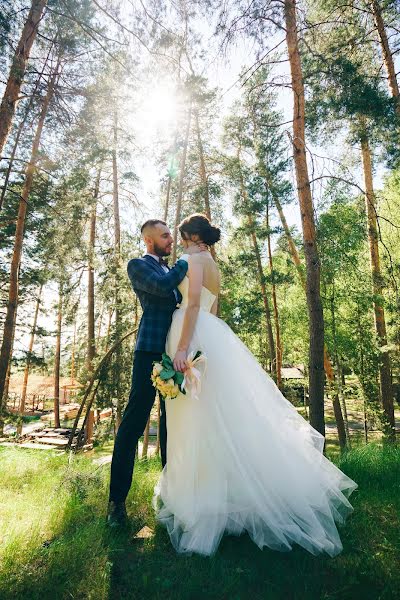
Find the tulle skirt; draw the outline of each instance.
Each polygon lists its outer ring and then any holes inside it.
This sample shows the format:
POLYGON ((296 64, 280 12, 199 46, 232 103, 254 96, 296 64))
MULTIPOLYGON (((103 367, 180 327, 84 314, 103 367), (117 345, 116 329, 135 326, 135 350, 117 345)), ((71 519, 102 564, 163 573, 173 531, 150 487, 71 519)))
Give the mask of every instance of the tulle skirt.
MULTIPOLYGON (((290 551, 295 543, 314 554, 325 552, 333 557, 343 550, 336 523, 343 523, 353 509, 347 498, 358 486, 322 454, 324 438, 303 419, 285 398, 248 349, 224 322, 211 314, 200 309, 190 350, 201 350, 208 358, 198 399, 180 394, 177 398, 166 401, 168 437, 167 446, 167 463, 156 486, 153 501, 158 520, 166 526, 172 543, 177 552, 211 555, 216 551, 223 535, 247 533, 260 548, 266 546, 277 551, 290 551)), ((167 353, 173 358, 179 341, 185 309, 175 311, 167 342, 167 353)))

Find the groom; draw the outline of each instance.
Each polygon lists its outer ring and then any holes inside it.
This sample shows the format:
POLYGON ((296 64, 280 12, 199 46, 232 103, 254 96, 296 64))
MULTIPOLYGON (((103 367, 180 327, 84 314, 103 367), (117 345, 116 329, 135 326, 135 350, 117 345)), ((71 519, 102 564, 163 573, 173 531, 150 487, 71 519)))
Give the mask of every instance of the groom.
MULTIPOLYGON (((177 286, 183 280, 188 268, 188 263, 180 259, 170 270, 163 258, 170 255, 173 242, 170 230, 162 220, 151 219, 145 222, 140 229, 148 252, 143 257, 130 260, 127 267, 128 274, 134 291, 139 299, 143 312, 137 336, 134 357, 131 388, 128 401, 115 441, 111 467, 111 478, 107 522, 112 526, 123 525, 127 520, 125 501, 131 485, 137 444, 145 429, 155 398, 155 389, 152 385, 151 376, 153 361, 159 361, 165 349, 166 338, 172 319, 172 315, 182 298, 177 286)), ((165 403, 161 399, 160 436, 160 443, 162 466, 166 465, 166 426, 165 403)))

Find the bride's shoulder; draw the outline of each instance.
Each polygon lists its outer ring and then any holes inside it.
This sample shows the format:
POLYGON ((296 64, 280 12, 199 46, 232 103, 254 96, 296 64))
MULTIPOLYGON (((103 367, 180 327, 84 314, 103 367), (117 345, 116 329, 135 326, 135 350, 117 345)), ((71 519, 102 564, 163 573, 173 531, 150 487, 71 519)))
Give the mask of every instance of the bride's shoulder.
POLYGON ((206 252, 198 252, 200 253, 196 253, 189 255, 189 262, 196 263, 203 263, 201 264, 214 262, 214 261, 210 253, 206 252))
POLYGON ((186 253, 179 257, 179 260, 183 260, 189 263, 190 264, 204 264, 202 265, 212 262, 214 262, 211 256, 207 253, 203 252, 199 252, 199 253, 190 254, 186 253))

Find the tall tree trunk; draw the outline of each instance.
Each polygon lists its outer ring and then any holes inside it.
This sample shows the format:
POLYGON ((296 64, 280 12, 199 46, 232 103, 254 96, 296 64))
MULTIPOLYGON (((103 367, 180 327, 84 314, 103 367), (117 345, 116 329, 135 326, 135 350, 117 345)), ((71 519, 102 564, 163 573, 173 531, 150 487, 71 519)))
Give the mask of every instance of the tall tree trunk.
POLYGON ((24 114, 18 127, 5 175, 4 182, 0 198, 0 210, 2 208, 8 186, 9 179, 13 168, 13 165, 20 138, 24 129, 27 120, 37 92, 47 66, 54 43, 52 43, 50 47, 43 65, 42 70, 39 74, 27 106, 26 106, 24 114))
POLYGON ((95 410, 91 409, 87 411, 87 415, 85 417, 85 425, 84 440, 85 444, 91 444, 93 443, 94 421, 94 411, 95 410))
POLYGON ((99 315, 97 327, 97 339, 100 340, 101 332, 103 321, 104 311, 105 307, 103 303, 101 306, 101 308, 100 315, 99 315))
POLYGON ((289 248, 289 251, 295 267, 299 276, 300 281, 304 290, 306 290, 306 281, 302 267, 302 263, 295 244, 292 236, 281 204, 276 194, 272 193, 273 200, 276 207, 285 233, 289 248))
POLYGON ((368 140, 366 136, 362 136, 361 141, 362 157, 365 187, 365 197, 367 221, 368 225, 368 234, 372 280, 374 296, 373 306, 374 310, 375 328, 381 353, 379 370, 380 376, 380 387, 382 403, 390 430, 389 437, 394 438, 395 430, 394 408, 391 378, 391 370, 390 357, 387 348, 387 340, 383 293, 383 281, 380 266, 380 261, 378 239, 378 227, 376 209, 376 199, 373 186, 373 180, 371 154, 368 140))
POLYGON ((378 0, 371 0, 371 7, 378 33, 384 61, 388 76, 388 80, 391 93, 396 102, 396 112, 400 117, 400 96, 399 87, 396 75, 396 71, 394 63, 393 55, 390 49, 389 43, 382 15, 381 7, 378 0))
MULTIPOLYGON (((5 176, 0 198, 0 209, 1 211, 8 188, 8 184, 12 170, 16 153, 21 135, 25 126, 26 121, 29 113, 27 110, 18 128, 15 140, 14 141, 5 176)), ((31 99, 32 101, 33 95, 31 99)))
POLYGON ((351 444, 348 420, 347 408, 342 386, 338 353, 337 346, 336 324, 335 301, 335 297, 333 292, 330 300, 332 327, 333 349, 334 355, 334 359, 336 363, 337 371, 337 375, 336 379, 337 383, 337 389, 339 397, 341 404, 344 424, 346 435, 346 441, 348 449, 351 449, 351 444))
POLYGON ((338 433, 339 445, 342 451, 347 447, 347 440, 346 429, 343 416, 338 389, 338 383, 337 383, 332 365, 326 346, 324 346, 323 355, 324 365, 332 397, 332 402, 335 419, 338 433))
POLYGON ((248 225, 250 231, 250 235, 256 259, 259 281, 264 307, 265 320, 268 339, 270 361, 272 374, 276 375, 276 362, 275 345, 272 326, 271 313, 265 282, 264 275, 259 247, 255 229, 255 221, 249 205, 249 200, 242 173, 241 166, 240 147, 237 153, 237 157, 239 169, 240 187, 240 192, 246 209, 248 225))
MULTIPOLYGON (((332 391, 332 402, 337 426, 340 449, 344 449, 346 445, 346 433, 343 416, 340 404, 340 399, 338 391, 338 385, 336 381, 334 372, 327 348, 324 344, 323 359, 326 376, 332 391)), ((302 263, 288 225, 280 202, 278 197, 270 185, 271 194, 281 220, 282 225, 288 242, 289 251, 298 274, 300 282, 306 293, 306 281, 302 267, 302 263)))
MULTIPOLYGON (((10 358, 10 360, 7 371, 6 377, 6 381, 4 391, 4 402, 5 406, 7 406, 9 393, 9 389, 11 374, 12 361, 10 358)), ((12 345, 12 349, 13 351, 14 339, 14 335, 13 337, 12 345)), ((1 430, 0 435, 0 437, 3 433, 3 430, 1 430)), ((15 327, 14 329, 14 334, 15 332, 15 327)))
POLYGON ((259 250, 257 238, 254 229, 254 220, 249 214, 248 221, 251 231, 251 237, 256 259, 260 285, 263 302, 266 321, 266 326, 268 338, 269 352, 271 367, 271 374, 276 377, 276 360, 275 345, 272 326, 271 313, 267 292, 265 284, 260 252, 259 250))
POLYGON ((117 148, 118 144, 118 116, 116 110, 114 113, 113 142, 112 158, 113 172, 113 197, 114 219, 114 230, 115 248, 116 261, 119 266, 120 254, 121 233, 120 224, 119 197, 118 182, 117 148))
MULTIPOLYGON (((7 370, 5 386, 3 394, 4 398, 4 405, 7 407, 9 392, 9 388, 11 376, 12 358, 12 356, 11 356, 7 370)), ((0 434, 0 438, 3 434, 3 424, 4 423, 0 422, 0 428, 1 426, 0 434)), ((14 342, 15 328, 14 326, 14 333, 12 343, 12 352, 13 350, 14 342)))
POLYGON ((316 239, 314 216, 314 211, 307 165, 305 141, 305 103, 303 79, 298 39, 296 12, 296 0, 284 0, 284 7, 287 45, 291 74, 291 82, 294 100, 293 107, 293 147, 297 186, 301 215, 305 256, 306 260, 306 291, 309 320, 310 341, 309 350, 309 384, 310 406, 310 424, 323 435, 325 435, 324 402, 324 329, 323 310, 320 293, 320 263, 316 239))
MULTIPOLYGON (((17 312, 15 312, 12 333, 10 357, 7 369, 5 385, 3 395, 4 405, 7 409, 7 402, 9 394, 9 388, 11 376, 12 360, 15 338, 16 326, 17 316, 17 312)), ((4 423, 0 413, 0 436, 2 436, 4 431, 4 423)))
POLYGON ((276 381, 279 388, 282 388, 282 347, 280 333, 279 313, 277 301, 276 288, 274 278, 273 258, 272 255, 270 234, 269 227, 269 207, 267 202, 266 216, 267 238, 268 256, 271 276, 272 298, 274 314, 276 347, 276 381))
POLYGON ((358 339, 359 359, 360 365, 358 379, 360 393, 361 393, 363 401, 364 432, 364 436, 365 444, 369 443, 368 442, 368 404, 369 398, 367 392, 363 383, 365 381, 364 370, 364 350, 362 341, 363 339, 363 334, 361 324, 361 313, 360 308, 357 302, 357 327, 358 339))
POLYGON ((175 131, 175 134, 172 149, 172 156, 170 164, 168 170, 168 176, 166 196, 165 200, 164 209, 164 221, 167 222, 170 203, 170 199, 171 193, 172 183, 175 176, 175 160, 177 140, 177 131, 175 131))
MULTIPOLYGON (((118 177, 117 152, 118 142, 118 115, 116 109, 114 113, 113 140, 112 159, 113 183, 113 201, 114 223, 114 244, 115 266, 115 323, 116 339, 119 339, 121 332, 120 298, 118 275, 120 267, 121 253, 121 240, 120 217, 119 200, 118 177)), ((122 419, 123 406, 122 401, 120 386, 119 374, 118 373, 116 384, 117 403, 116 424, 117 431, 122 419)), ((118 345, 115 356, 115 362, 118 371, 121 362, 121 347, 118 345)))
MULTIPOLYGON (((31 332, 29 345, 24 373, 22 392, 19 407, 19 414, 21 418, 24 415, 26 399, 28 380, 33 349, 36 332, 37 323, 40 306, 43 284, 41 284, 39 290, 37 297, 35 309, 33 322, 31 332)), ((20 435, 22 432, 22 422, 19 422, 17 429, 17 433, 20 435)))
POLYGON ((24 78, 31 49, 37 33, 39 23, 41 19, 47 0, 32 0, 32 4, 14 55, 10 71, 0 108, 0 155, 2 154, 12 122, 22 83, 24 78))
POLYGON ((75 378, 75 367, 76 361, 75 357, 76 349, 76 332, 77 328, 76 319, 75 317, 74 325, 73 342, 72 341, 71 358, 70 379, 71 385, 73 385, 75 378))
MULTIPOLYGON (((46 95, 44 99, 32 146, 30 161, 27 166, 24 186, 21 195, 17 220, 14 246, 11 264, 8 302, 3 334, 3 340, 0 355, 0 402, 2 401, 7 369, 11 353, 11 348, 12 330, 18 303, 19 264, 21 260, 27 205, 36 169, 36 164, 38 157, 39 145, 45 119, 51 98, 52 98, 60 64, 60 59, 50 79, 46 95)), ((2 405, 0 408, 0 422, 1 420, 2 405)))
POLYGON ((56 344, 54 366, 54 414, 55 428, 60 428, 60 370, 61 346, 62 313, 63 309, 63 286, 61 282, 59 284, 59 291, 58 310, 57 323, 56 344))
POLYGON ((164 222, 167 222, 170 199, 171 187, 172 181, 172 177, 170 173, 168 176, 167 187, 165 203, 164 208, 164 222))
POLYGON ((173 234, 173 253, 172 260, 175 264, 177 253, 177 248, 178 226, 181 220, 181 212, 184 180, 186 167, 186 163, 187 153, 190 131, 192 112, 192 103, 190 103, 188 113, 187 121, 184 144, 182 151, 182 155, 181 159, 179 184, 177 200, 175 220, 175 226, 173 234))
POLYGON ((109 348, 111 339, 111 330, 112 318, 114 313, 114 309, 110 308, 109 310, 107 330, 105 339, 106 341, 105 346, 105 348, 106 352, 109 348))
POLYGON ((87 366, 88 372, 91 373, 93 369, 93 361, 95 357, 95 305, 94 282, 94 261, 95 251, 96 229, 96 217, 97 205, 100 183, 101 169, 99 168, 94 187, 93 204, 91 212, 88 259, 88 329, 87 366))
MULTIPOLYGON (((198 110, 195 110, 194 113, 198 145, 199 159, 199 169, 200 177, 202 185, 204 202, 205 213, 210 222, 212 221, 210 201, 209 186, 204 155, 204 150, 202 141, 198 110)), ((216 260, 216 254, 215 247, 211 246, 210 252, 214 260, 216 260)))

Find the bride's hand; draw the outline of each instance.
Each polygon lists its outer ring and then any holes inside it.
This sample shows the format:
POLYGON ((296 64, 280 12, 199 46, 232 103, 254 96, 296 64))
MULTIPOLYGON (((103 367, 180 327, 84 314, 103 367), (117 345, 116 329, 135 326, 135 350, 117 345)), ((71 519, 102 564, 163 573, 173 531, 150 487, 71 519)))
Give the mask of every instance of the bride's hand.
POLYGON ((178 350, 175 355, 173 362, 173 364, 175 371, 177 371, 184 372, 187 368, 187 352, 183 350, 178 350))

